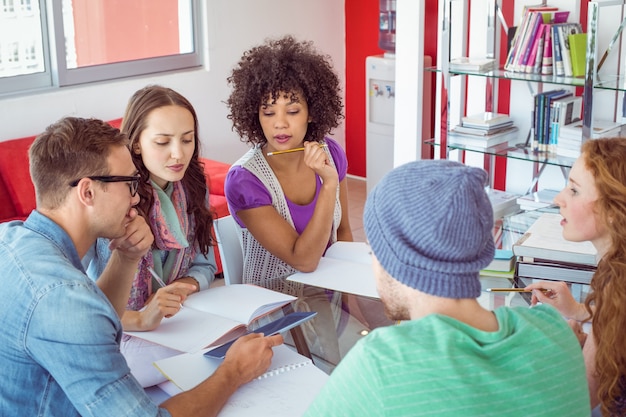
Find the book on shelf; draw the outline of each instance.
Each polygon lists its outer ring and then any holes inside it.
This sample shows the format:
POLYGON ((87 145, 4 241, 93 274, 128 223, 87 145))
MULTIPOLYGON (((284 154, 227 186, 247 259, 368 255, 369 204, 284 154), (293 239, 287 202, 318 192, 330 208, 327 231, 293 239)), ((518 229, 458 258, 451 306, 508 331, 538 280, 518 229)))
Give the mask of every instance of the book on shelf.
POLYGON ((450 131, 448 135, 448 140, 449 144, 454 145, 466 146, 484 149, 517 140, 519 129, 515 126, 511 126, 506 130, 495 134, 483 135, 479 135, 463 133, 458 133, 456 128, 450 131))
POLYGON ((533 46, 533 50, 532 50, 530 55, 528 64, 526 66, 525 72, 529 73, 540 74, 543 61, 544 45, 546 24, 542 22, 533 46))
POLYGON ((548 26, 552 24, 566 21, 569 15, 569 11, 561 11, 556 7, 540 5, 541 6, 525 6, 522 15, 520 22, 516 29, 510 44, 504 66, 506 71, 533 73, 551 73, 552 50, 551 37, 546 36, 546 32, 549 32, 548 26), (544 56, 547 58, 544 63, 544 56))
POLYGON ((582 26, 578 23, 559 23, 552 26, 559 31, 559 36, 560 52, 563 63, 563 75, 567 77, 573 77, 571 57, 571 50, 569 40, 569 36, 578 33, 582 33, 582 26))
POLYGON ((462 127, 470 127, 480 129, 491 129, 499 127, 508 126, 512 125, 513 121, 508 114, 497 113, 493 112, 483 112, 462 117, 462 127))
POLYGON ((497 271, 486 269, 480 270, 479 275, 482 278, 486 277, 493 278, 501 278, 510 279, 514 278, 514 268, 510 269, 512 270, 506 271, 497 271))
POLYGON ((488 129, 481 129, 472 127, 468 127, 460 125, 455 126, 450 132, 457 134, 463 134, 482 137, 489 137, 500 134, 508 133, 516 128, 512 124, 512 120, 511 123, 506 125, 488 129))
POLYGON ((553 72, 553 64, 552 41, 552 37, 551 35, 552 31, 550 23, 544 26, 544 43, 543 47, 544 49, 542 59, 542 64, 540 73, 543 75, 551 75, 553 72))
MULTIPOLYGON (((591 136, 592 139, 595 139, 609 137, 616 137, 621 135, 621 132, 624 125, 623 123, 597 119, 593 121, 591 136)), ((559 138, 565 137, 575 139, 582 139, 583 120, 580 120, 560 127, 559 138)))
POLYGON ((485 188, 486 192, 489 198, 493 211, 494 221, 512 213, 519 211, 519 206, 516 202, 518 195, 504 191, 489 188, 485 188))
POLYGON ((589 284, 596 270, 595 266, 576 264, 561 262, 555 262, 547 260, 533 259, 526 261, 525 257, 520 257, 520 261, 515 264, 515 275, 519 277, 542 280, 565 281, 570 283, 589 284))
MULTIPOLYGON (((297 353, 284 344, 273 348, 274 353, 268 370, 262 375, 248 383, 241 386, 228 400, 219 414, 220 417, 301 416, 327 381, 328 375, 313 364, 312 360, 297 353)), ((222 360, 206 357, 203 350, 193 353, 187 353, 156 361, 154 366, 174 384, 165 385, 167 394, 173 395, 192 389, 215 372, 222 360)))
POLYGON ((584 77, 586 68, 586 59, 587 37, 587 33, 578 33, 574 34, 570 34, 569 37, 570 53, 572 69, 572 77, 584 77))
POLYGON ((297 272, 288 277, 287 280, 337 291, 374 298, 379 298, 376 286, 369 247, 365 242, 349 242, 339 241, 330 246, 320 261, 315 271, 311 272, 297 272))
POLYGON ((551 213, 542 213, 532 225, 528 229, 519 240, 514 243, 512 247, 513 252, 516 256, 530 258, 548 260, 554 262, 562 262, 597 266, 598 260, 598 254, 594 246, 589 241, 579 242, 567 241, 562 235, 562 229, 560 223, 563 217, 559 214, 551 213))
POLYGON ((552 43, 553 65, 553 74, 556 76, 565 76, 561 47, 560 38, 560 32, 557 26, 554 23, 551 27, 552 31, 552 35, 551 37, 552 43))
POLYGON ((553 101, 570 96, 574 93, 564 89, 560 89, 543 92, 536 94, 534 98, 533 125, 533 150, 541 152, 550 151, 554 151, 554 143, 550 142, 551 114, 551 103, 553 101))
POLYGON ((179 312, 172 317, 164 318, 156 329, 149 331, 128 331, 124 333, 183 352, 194 352, 207 347, 220 345, 237 338, 247 332, 249 324, 255 320, 281 308, 286 305, 296 300, 296 297, 249 284, 236 284, 224 286, 215 287, 192 294, 187 298, 179 312))
POLYGON ((483 269, 493 271, 507 272, 512 270, 514 266, 515 262, 515 258, 513 254, 512 250, 500 249, 495 250, 494 258, 488 266, 483 269))
POLYGON ((551 118, 550 143, 557 143, 557 149, 560 142, 560 130, 562 126, 576 122, 581 120, 582 104, 582 96, 567 96, 569 97, 564 97, 552 102, 551 118))
POLYGON ((526 69, 532 52, 533 44, 538 41, 540 28, 542 28, 543 22, 543 14, 540 12, 531 12, 530 21, 528 25, 528 29, 529 33, 525 36, 525 40, 521 47, 520 52, 515 68, 515 72, 528 72, 526 69))
POLYGON ((461 57, 453 59, 449 62, 449 69, 452 71, 469 71, 484 72, 492 70, 496 67, 496 63, 495 59, 486 58, 466 57, 461 57))

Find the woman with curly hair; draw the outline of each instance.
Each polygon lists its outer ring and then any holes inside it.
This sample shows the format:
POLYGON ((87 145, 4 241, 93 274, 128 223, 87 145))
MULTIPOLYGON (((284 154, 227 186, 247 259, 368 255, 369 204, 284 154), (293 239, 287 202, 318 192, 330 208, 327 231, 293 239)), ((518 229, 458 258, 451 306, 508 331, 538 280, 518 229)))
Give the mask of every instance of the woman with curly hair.
POLYGON ((571 241, 591 241, 596 249, 600 258, 597 269, 591 281, 591 292, 582 304, 575 301, 564 282, 536 282, 526 288, 533 290, 533 300, 552 305, 568 318, 581 343, 585 360, 592 407, 600 406, 601 414, 609 416, 626 416, 626 184, 626 138, 587 140, 581 148, 581 155, 571 169, 567 186, 554 200, 560 208, 564 238, 571 241), (591 321, 591 330, 588 335, 582 331, 581 322, 591 321), (546 288, 551 290, 547 297, 539 288, 546 288))
POLYGON ((336 323, 340 314, 338 294, 328 294, 323 290, 286 281, 287 277, 297 271, 309 272, 315 270, 327 247, 338 240, 352 241, 352 234, 349 222, 346 155, 338 143, 327 136, 343 117, 343 106, 340 94, 340 82, 332 67, 329 57, 318 53, 311 42, 300 42, 290 36, 268 41, 245 52, 228 79, 232 91, 227 101, 234 130, 252 148, 231 167, 225 182, 225 192, 231 214, 242 229, 244 252, 244 281, 300 297, 295 309, 318 311, 318 316, 303 329, 311 350, 334 365, 339 359, 336 323))
MULTIPOLYGON (((196 291, 207 289, 214 278, 216 268, 211 231, 212 217, 208 202, 208 190, 199 156, 198 120, 195 110, 189 101, 175 90, 152 84, 139 90, 129 100, 120 130, 129 137, 132 158, 141 179, 137 192, 141 198, 137 208, 140 214, 145 217, 155 238, 153 248, 143 258, 136 273, 126 311, 122 318, 123 329, 129 331, 149 331, 157 327, 163 318, 175 315, 188 295, 196 291), (161 277, 164 287, 151 275, 150 268, 161 277)), ((140 339, 125 335, 120 346, 133 374, 144 387, 162 382, 166 379, 151 365, 155 360, 180 353, 140 339)), ((109 257, 108 242, 99 240, 95 249, 83 261, 89 263, 88 274, 94 278, 100 275, 109 257)))

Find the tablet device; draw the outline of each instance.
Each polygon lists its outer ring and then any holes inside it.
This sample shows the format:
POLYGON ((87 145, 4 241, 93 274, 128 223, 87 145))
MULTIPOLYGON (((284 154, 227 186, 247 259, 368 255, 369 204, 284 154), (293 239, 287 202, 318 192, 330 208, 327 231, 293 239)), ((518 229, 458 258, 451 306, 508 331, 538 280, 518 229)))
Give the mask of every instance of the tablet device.
MULTIPOLYGON (((294 312, 287 315, 247 333, 262 333, 266 336, 274 335, 279 333, 283 333, 313 318, 318 312, 294 312)), ((205 356, 220 359, 224 358, 227 351, 230 347, 237 339, 236 339, 210 350, 204 353, 205 356)))

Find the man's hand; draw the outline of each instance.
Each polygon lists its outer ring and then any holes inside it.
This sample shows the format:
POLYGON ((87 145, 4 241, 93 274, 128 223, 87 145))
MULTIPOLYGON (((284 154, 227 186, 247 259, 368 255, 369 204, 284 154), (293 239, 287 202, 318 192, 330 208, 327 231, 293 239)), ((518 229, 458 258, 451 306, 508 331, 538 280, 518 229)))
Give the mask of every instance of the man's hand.
POLYGON ((272 348, 283 343, 283 337, 279 334, 272 336, 265 337, 261 334, 256 333, 252 333, 245 336, 240 337, 227 351, 222 367, 229 367, 241 384, 247 383, 265 372, 270 365, 273 354, 272 348))
POLYGON ((109 247, 112 252, 117 251, 119 255, 129 260, 137 261, 143 257, 152 246, 154 238, 150 228, 143 217, 138 215, 137 211, 133 208, 129 213, 130 220, 126 225, 126 230, 124 236, 111 240, 109 247))

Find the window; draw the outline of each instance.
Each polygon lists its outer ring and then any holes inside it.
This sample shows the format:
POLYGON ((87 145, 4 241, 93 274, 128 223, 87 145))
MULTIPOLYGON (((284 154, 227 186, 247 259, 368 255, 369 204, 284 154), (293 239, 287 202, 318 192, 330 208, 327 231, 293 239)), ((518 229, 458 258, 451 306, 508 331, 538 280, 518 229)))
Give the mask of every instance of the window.
POLYGON ((0 12, 0 94, 50 86, 65 86, 198 66, 202 65, 200 38, 199 0, 128 0, 122 1, 94 0, 0 0, 2 5, 0 12))

